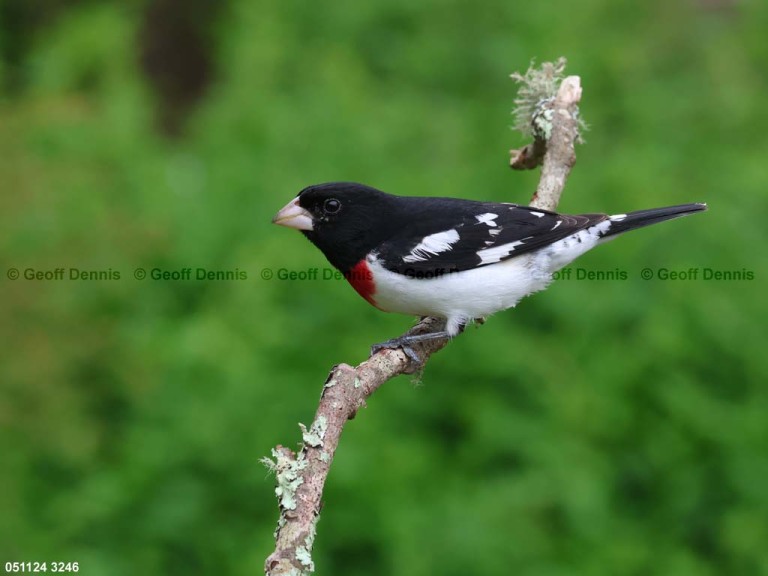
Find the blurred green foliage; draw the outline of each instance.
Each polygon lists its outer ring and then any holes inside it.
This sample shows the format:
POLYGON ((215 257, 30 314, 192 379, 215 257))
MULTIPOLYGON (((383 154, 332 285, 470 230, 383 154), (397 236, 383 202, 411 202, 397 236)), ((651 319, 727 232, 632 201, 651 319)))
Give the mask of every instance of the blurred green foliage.
MULTIPOLYGON (((710 212, 629 235, 582 258, 575 266, 593 270, 626 270, 627 281, 563 281, 459 338, 430 362, 419 387, 402 378, 386 385, 347 428, 329 479, 314 557, 320 574, 741 575, 768 574, 768 361, 766 357, 766 215, 768 4, 754 0, 544 3, 407 1, 318 3, 295 0, 227 0, 207 17, 206 2, 194 1, 211 67, 195 102, 171 137, 161 116, 187 84, 163 84, 165 69, 147 65, 147 13, 153 2, 6 0, 0 6, 0 251, 0 333, 4 352, 0 370, 0 561, 78 560, 85 575, 258 574, 270 549, 277 512, 272 479, 258 461, 273 445, 298 442, 298 421, 310 423, 324 377, 332 364, 364 360, 369 345, 401 333, 411 320, 370 309, 344 282, 261 280, 262 269, 324 267, 322 256, 297 234, 270 226, 270 216, 308 183, 356 179, 395 193, 527 202, 539 175, 509 172, 507 149, 524 144, 511 130, 512 71, 564 54, 585 87, 582 112, 591 127, 560 206, 564 212, 622 211, 693 201, 709 201, 710 212), (216 282, 134 280, 134 268, 246 270, 246 281, 216 282), (642 281, 643 268, 752 270, 753 281, 642 281), (8 268, 119 270, 120 281, 8 280, 8 268)), ((189 53, 172 42, 154 50, 189 53)), ((174 24, 167 9, 157 25, 174 24)))

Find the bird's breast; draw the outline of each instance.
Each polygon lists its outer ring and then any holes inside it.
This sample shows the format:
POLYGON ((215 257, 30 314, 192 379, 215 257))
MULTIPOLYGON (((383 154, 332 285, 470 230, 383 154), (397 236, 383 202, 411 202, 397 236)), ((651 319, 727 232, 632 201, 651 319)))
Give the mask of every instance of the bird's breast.
POLYGON ((377 303, 374 297, 376 292, 376 285, 373 273, 364 258, 356 264, 347 272, 344 275, 347 280, 357 293, 374 306, 378 307, 377 303))

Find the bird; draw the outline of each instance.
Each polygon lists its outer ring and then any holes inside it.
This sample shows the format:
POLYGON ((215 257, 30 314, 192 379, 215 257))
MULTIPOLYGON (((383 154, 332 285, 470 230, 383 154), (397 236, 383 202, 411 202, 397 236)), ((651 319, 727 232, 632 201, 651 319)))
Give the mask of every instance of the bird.
POLYGON ((515 306, 522 298, 547 288, 556 272, 591 249, 628 231, 706 210, 706 203, 691 203, 611 215, 600 213, 569 215, 514 203, 479 201, 455 198, 398 196, 356 182, 329 182, 306 187, 274 216, 272 223, 301 231, 367 302, 382 311, 445 318, 445 329, 425 334, 401 336, 373 346, 372 353, 384 348, 401 348, 417 365, 421 360, 411 345, 424 340, 455 337, 470 322, 515 306))

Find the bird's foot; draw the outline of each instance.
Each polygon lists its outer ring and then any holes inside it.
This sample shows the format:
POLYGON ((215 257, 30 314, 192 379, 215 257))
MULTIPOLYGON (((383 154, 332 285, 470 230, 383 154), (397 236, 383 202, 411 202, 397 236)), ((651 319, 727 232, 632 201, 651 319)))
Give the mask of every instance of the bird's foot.
POLYGON ((413 335, 406 335, 391 339, 378 344, 374 344, 371 348, 371 356, 383 349, 402 349, 408 358, 414 362, 418 369, 422 368, 424 362, 412 346, 412 344, 437 339, 446 338, 450 337, 447 331, 440 331, 423 334, 413 335))
POLYGON ((410 344, 405 340, 405 336, 388 340, 384 342, 378 343, 371 346, 371 355, 373 355, 384 349, 402 349, 408 358, 417 365, 420 366, 424 363, 422 360, 410 344))

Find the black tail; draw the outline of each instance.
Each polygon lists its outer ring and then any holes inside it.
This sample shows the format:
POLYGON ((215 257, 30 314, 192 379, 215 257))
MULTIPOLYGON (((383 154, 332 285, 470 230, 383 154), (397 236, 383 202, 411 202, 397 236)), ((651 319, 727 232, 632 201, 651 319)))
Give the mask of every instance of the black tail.
POLYGON ((697 212, 706 210, 708 206, 704 203, 692 203, 668 207, 635 211, 624 215, 613 215, 609 217, 611 224, 610 228, 603 234, 603 237, 610 237, 631 230, 654 224, 668 220, 685 216, 697 212))

